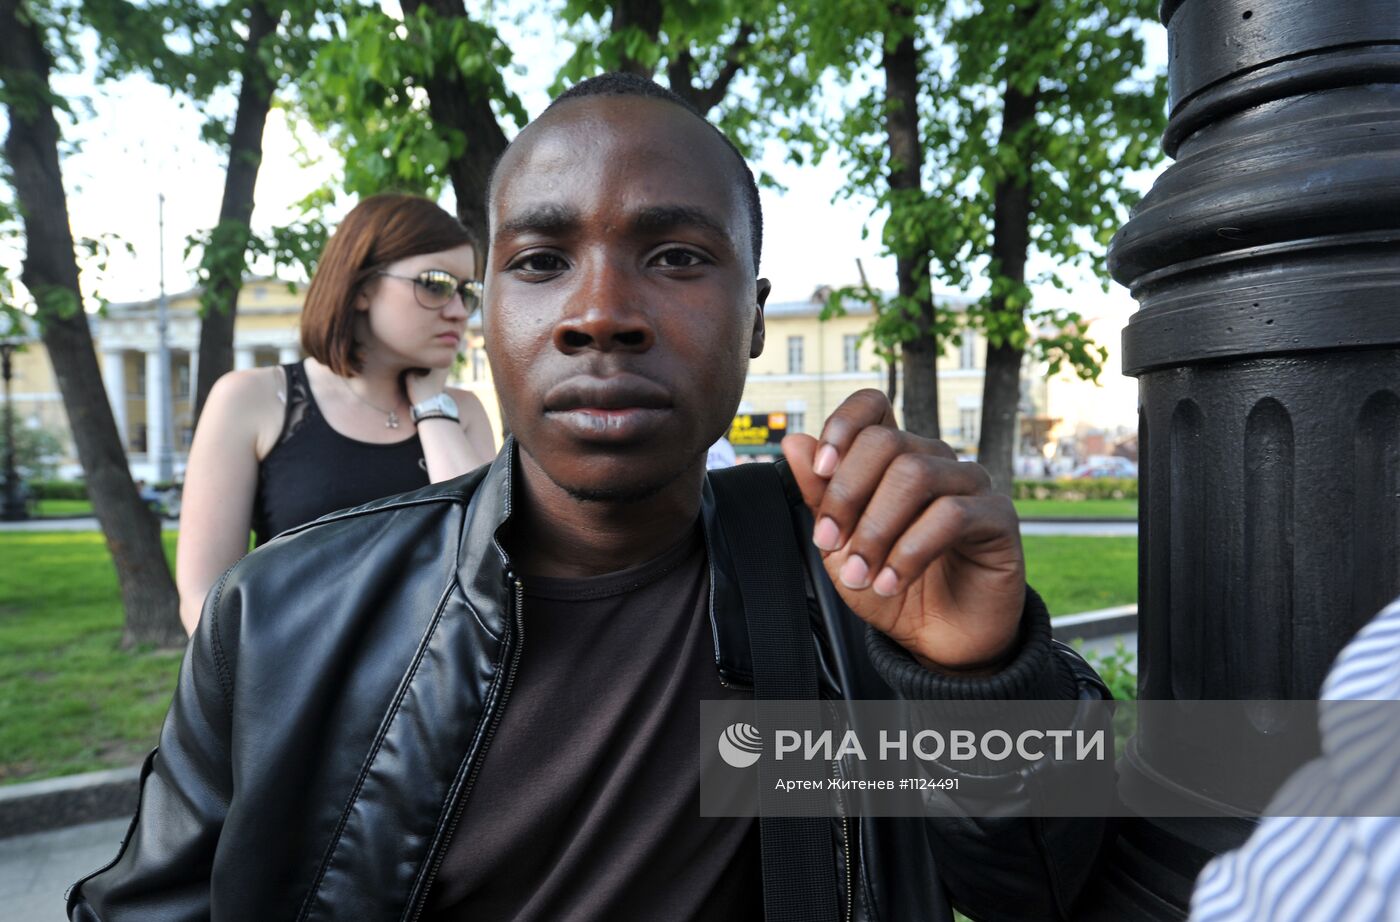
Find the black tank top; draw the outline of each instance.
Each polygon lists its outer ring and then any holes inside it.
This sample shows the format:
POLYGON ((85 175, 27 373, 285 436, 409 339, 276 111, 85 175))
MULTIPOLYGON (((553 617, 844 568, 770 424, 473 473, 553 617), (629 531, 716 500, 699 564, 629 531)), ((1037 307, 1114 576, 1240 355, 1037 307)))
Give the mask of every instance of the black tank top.
POLYGON ((312 393, 302 361, 281 366, 285 374, 286 392, 284 423, 277 443, 260 463, 252 520, 256 544, 261 546, 277 534, 332 512, 430 484, 418 433, 400 442, 382 444, 357 441, 334 430, 322 415, 312 393))

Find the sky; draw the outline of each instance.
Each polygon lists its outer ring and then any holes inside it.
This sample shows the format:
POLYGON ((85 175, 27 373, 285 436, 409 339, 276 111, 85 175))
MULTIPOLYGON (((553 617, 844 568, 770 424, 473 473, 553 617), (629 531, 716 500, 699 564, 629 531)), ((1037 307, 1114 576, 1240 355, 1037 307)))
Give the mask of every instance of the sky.
MULTIPOLYGON (((74 146, 62 162, 74 237, 105 239, 112 243, 104 271, 86 260, 82 281, 84 294, 118 302, 150 299, 158 295, 163 251, 166 289, 173 293, 193 287, 196 261, 185 256, 185 239, 217 222, 225 163, 217 150, 199 140, 204 116, 183 100, 137 76, 96 87, 89 73, 55 75, 54 89, 67 98, 88 100, 78 120, 63 123, 64 138, 74 146), (164 195, 164 248, 160 244, 158 197, 164 195)), ((858 283, 857 259, 861 261, 872 284, 889 291, 895 287, 894 260, 879 253, 883 214, 872 215, 870 200, 836 198, 844 178, 836 156, 799 167, 787 162, 780 145, 770 144, 756 165, 774 176, 786 190, 762 189, 765 231, 762 274, 773 282, 773 302, 804 300, 819 286, 858 283)), ((1115 283, 1107 294, 1090 274, 1080 272, 1070 291, 1036 290, 1038 300, 1073 308, 1092 320, 1089 334, 1111 352, 1098 386, 1062 374, 1050 387, 1051 415, 1104 428, 1136 426, 1137 382, 1122 376, 1118 358, 1121 332, 1135 306, 1127 292, 1115 283)), ((336 175, 340 158, 305 125, 296 132, 285 110, 274 109, 267 124, 253 223, 260 232, 299 218, 295 202, 336 175)), ((548 103, 547 88, 567 54, 568 44, 554 40, 560 23, 553 15, 538 13, 521 19, 505 16, 496 22, 517 60, 531 63, 527 72, 509 74, 506 81, 533 115, 548 103)), ((1148 33, 1149 61, 1160 65, 1166 58, 1165 30, 1154 26, 1148 33)), ((21 255, 13 249, 0 251, 0 261, 17 271, 21 255)), ((235 102, 231 93, 213 104, 231 113, 235 102)), ((1151 181, 1150 172, 1133 180, 1145 190, 1151 181)), ((443 204, 451 209, 450 191, 443 204)))

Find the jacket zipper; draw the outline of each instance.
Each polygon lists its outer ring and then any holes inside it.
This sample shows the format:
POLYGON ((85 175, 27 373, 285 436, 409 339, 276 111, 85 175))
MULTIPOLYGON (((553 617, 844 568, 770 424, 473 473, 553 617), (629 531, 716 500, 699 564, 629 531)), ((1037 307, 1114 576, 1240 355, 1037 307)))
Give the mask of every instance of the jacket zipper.
POLYGON ((409 922, 417 922, 421 916, 431 889, 454 835, 466 802, 479 772, 485 754, 494 736, 513 686, 523 647, 524 632, 523 617, 523 583, 517 576, 513 578, 515 643, 501 696, 492 716, 487 732, 467 780, 453 807, 446 834, 441 841, 437 854, 433 856, 432 863, 416 903, 408 917, 409 922))
MULTIPOLYGON (((845 860, 846 905, 845 918, 846 922, 851 922, 853 914, 854 893, 853 886, 853 872, 851 860, 850 834, 846 804, 838 784, 837 799, 841 812, 842 847, 845 860)), ((833 780, 839 782, 840 778, 839 760, 833 760, 831 764, 833 780)), ((829 700, 825 702, 834 715, 835 709, 834 705, 829 700)))

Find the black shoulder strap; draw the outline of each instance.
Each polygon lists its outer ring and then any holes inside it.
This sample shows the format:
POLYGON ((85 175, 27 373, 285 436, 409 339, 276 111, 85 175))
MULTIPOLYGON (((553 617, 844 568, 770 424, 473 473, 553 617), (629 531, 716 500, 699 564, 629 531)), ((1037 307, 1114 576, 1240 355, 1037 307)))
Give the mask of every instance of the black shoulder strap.
MULTIPOLYGON (((710 473, 710 481, 717 503, 717 517, 729 548, 740 585, 752 655, 756 699, 762 701, 815 701, 818 697, 815 646, 808 614, 802 558, 776 464, 752 463, 710 473)), ((766 815, 760 817, 765 922, 834 922, 837 918, 835 866, 829 820, 823 817, 790 817, 766 815)), ((772 758, 759 761, 760 805, 770 797, 779 774, 772 758)))

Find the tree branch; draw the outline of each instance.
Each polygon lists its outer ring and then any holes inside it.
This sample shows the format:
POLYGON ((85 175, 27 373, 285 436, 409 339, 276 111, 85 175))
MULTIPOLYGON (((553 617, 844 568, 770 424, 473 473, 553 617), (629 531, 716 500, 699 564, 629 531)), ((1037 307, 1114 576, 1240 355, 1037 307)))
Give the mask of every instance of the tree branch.
MULTIPOLYGON (((483 265, 487 248, 485 192, 491 170, 507 145, 506 139, 493 111, 487 94, 468 84, 456 73, 437 72, 422 81, 428 93, 430 114, 435 122, 461 132, 467 139, 466 150, 447 165, 457 201, 459 218, 476 240, 476 254, 479 265, 483 265)), ((405 15, 414 15, 425 6, 443 20, 469 18, 462 0, 404 0, 402 5, 405 15)))
POLYGON ((754 32, 752 25, 741 21, 736 37, 726 50, 723 65, 719 73, 709 87, 695 87, 693 77, 693 58, 688 48, 675 58, 668 69, 668 78, 672 90, 692 104, 704 115, 723 100, 732 81, 743 68, 742 54, 752 43, 754 32))

